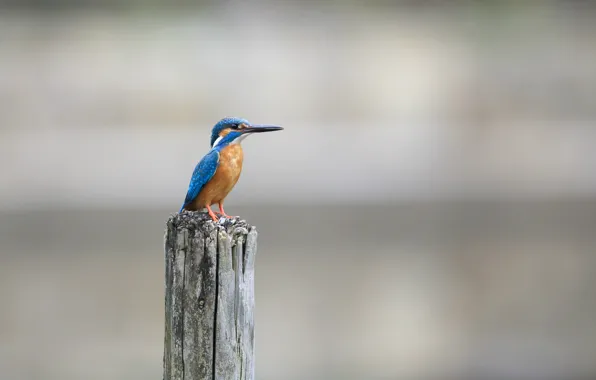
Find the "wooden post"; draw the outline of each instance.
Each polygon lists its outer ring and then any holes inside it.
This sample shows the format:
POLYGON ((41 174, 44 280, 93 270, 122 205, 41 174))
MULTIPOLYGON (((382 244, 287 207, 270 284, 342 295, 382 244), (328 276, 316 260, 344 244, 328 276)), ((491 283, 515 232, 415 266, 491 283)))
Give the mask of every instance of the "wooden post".
POLYGON ((206 213, 184 211, 169 218, 165 235, 165 328, 164 351, 164 380, 254 380, 254 263, 257 246, 257 230, 242 220, 227 220, 223 223, 214 223, 206 213))

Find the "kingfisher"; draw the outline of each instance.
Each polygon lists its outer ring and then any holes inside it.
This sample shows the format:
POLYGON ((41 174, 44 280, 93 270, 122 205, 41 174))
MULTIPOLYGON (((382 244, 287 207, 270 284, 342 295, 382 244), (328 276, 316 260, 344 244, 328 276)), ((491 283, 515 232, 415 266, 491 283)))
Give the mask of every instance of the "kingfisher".
POLYGON ((206 208, 211 218, 217 222, 218 218, 215 212, 211 209, 211 205, 218 204, 221 216, 228 218, 233 218, 226 214, 223 207, 224 201, 239 179, 243 163, 243 151, 240 144, 249 134, 283 130, 281 126, 267 125, 255 125, 242 118, 228 117, 222 119, 213 126, 210 143, 211 148, 196 166, 192 175, 184 202, 179 212, 186 210, 194 211, 206 208))

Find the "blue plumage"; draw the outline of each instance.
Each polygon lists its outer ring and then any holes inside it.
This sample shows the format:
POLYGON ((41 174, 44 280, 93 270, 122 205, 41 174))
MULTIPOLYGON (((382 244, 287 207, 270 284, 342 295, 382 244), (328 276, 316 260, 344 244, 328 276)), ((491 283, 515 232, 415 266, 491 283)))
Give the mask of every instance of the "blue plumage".
POLYGON ((212 178, 216 171, 219 161, 219 149, 212 149, 196 166, 193 172, 185 199, 184 203, 181 208, 180 212, 193 201, 208 181, 212 178))
POLYGON ((214 142, 219 138, 220 132, 224 129, 243 124, 249 125, 250 124, 247 120, 240 118, 232 117, 228 117, 222 119, 213 127, 211 137, 211 141, 210 145, 213 147, 214 142))
MULTIPOLYGON (((216 172, 219 161, 219 151, 232 142, 237 138, 241 136, 241 133, 237 132, 230 132, 218 142, 216 146, 212 147, 211 151, 205 155, 201 161, 196 166, 193 172, 185 200, 180 210, 180 211, 190 204, 216 172)), ((238 121, 242 119, 234 119, 238 121)))
POLYGON ((238 180, 242 166, 242 150, 239 145, 242 140, 250 134, 283 130, 283 127, 268 125, 254 125, 241 118, 232 118, 228 117, 221 120, 213 127, 210 141, 211 149, 196 166, 192 175, 184 202, 180 210, 181 213, 184 209, 194 210, 202 207, 206 208, 213 220, 217 222, 217 217, 210 207, 215 200, 219 205, 222 216, 229 217, 223 209, 223 200, 238 180), (210 182, 214 177, 220 164, 227 169, 216 176, 213 183, 210 182), (229 150, 221 151, 231 144, 239 144, 229 150), (200 193, 208 186, 205 194, 200 193), (200 202, 202 204, 194 204, 200 202))

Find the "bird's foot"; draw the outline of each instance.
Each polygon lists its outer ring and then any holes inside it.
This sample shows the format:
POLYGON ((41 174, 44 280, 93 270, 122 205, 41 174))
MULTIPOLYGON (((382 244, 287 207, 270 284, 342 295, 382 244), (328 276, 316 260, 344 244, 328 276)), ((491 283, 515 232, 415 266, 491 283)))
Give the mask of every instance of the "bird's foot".
POLYGON ((238 216, 231 216, 226 214, 226 213, 214 211, 214 213, 228 219, 237 219, 240 217, 238 216))
POLYGON ((220 218, 217 217, 215 212, 209 207, 207 207, 207 210, 209 215, 212 219, 213 221, 217 223, 218 222, 220 218))
POLYGON ((231 216, 225 213, 225 211, 222 203, 219 203, 219 210, 220 210, 219 214, 226 218, 231 219, 239 218, 239 216, 231 216))

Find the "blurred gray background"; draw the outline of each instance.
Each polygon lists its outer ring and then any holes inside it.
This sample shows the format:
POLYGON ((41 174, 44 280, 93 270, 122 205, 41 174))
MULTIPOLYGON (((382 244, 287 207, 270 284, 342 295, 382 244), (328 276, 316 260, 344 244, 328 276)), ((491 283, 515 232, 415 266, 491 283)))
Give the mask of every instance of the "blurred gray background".
POLYGON ((390 1, 250 2, 15 0, 0 3, 0 379, 161 379, 164 304, 163 229, 168 216, 180 208, 194 164, 208 151, 210 127, 224 115, 285 126, 282 133, 254 136, 245 141, 245 166, 241 180, 226 202, 226 212, 244 217, 260 229, 256 279, 256 379, 346 380, 459 378, 554 379, 596 375, 596 4, 585 1, 390 1))

